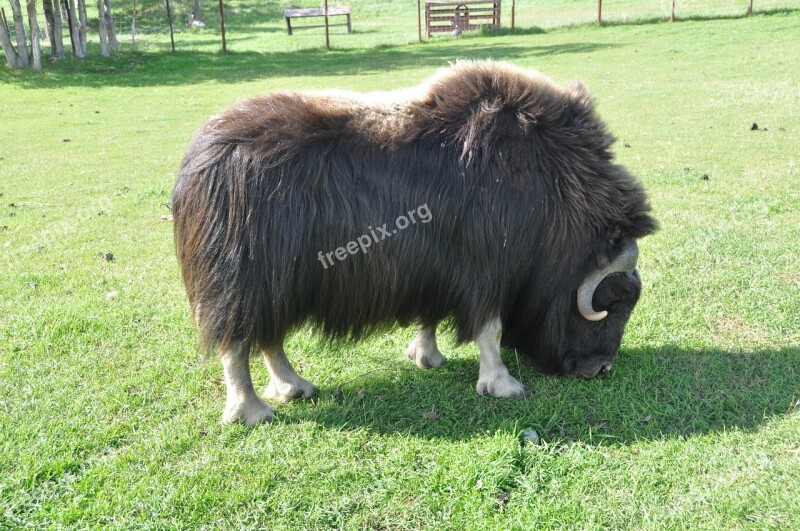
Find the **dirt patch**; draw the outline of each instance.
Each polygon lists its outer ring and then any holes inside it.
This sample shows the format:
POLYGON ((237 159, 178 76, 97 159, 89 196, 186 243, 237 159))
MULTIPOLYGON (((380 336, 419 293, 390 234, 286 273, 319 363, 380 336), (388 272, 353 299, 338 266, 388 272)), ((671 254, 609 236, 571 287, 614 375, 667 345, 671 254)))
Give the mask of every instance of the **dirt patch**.
POLYGON ((781 281, 791 287, 794 287, 800 289, 800 271, 785 271, 780 277, 781 281))
POLYGON ((722 315, 711 318, 709 324, 713 331, 716 341, 720 347, 745 352, 757 350, 759 347, 763 347, 769 340, 769 334, 755 323, 751 323, 736 315, 722 315))

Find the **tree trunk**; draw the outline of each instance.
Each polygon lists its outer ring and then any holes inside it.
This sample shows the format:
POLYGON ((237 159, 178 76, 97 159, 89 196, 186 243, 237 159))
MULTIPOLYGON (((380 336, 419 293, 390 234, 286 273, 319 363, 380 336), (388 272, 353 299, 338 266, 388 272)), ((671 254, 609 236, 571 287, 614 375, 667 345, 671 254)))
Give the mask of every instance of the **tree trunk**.
POLYGON ((32 54, 32 65, 34 70, 41 70, 41 32, 38 24, 35 0, 27 0, 27 12, 29 24, 32 54))
POLYGON ((66 9, 71 44, 74 56, 80 58, 84 58, 85 54, 80 46, 79 33, 77 15, 74 9, 70 4, 72 0, 63 0, 65 9, 66 9))
POLYGON ((28 67, 30 63, 28 52, 27 43, 24 28, 24 21, 21 10, 19 0, 9 0, 11 4, 15 27, 16 47, 20 67, 28 67))
POLYGON ((80 57, 85 57, 87 49, 87 33, 88 27, 87 22, 86 5, 85 0, 75 0, 74 5, 77 11, 76 18, 79 25, 78 29, 79 45, 81 49, 81 53, 80 57))
POLYGON ((101 54, 104 57, 109 57, 110 55, 108 44, 107 30, 106 29, 107 23, 104 12, 105 10, 104 0, 97 0, 98 16, 98 31, 101 54))
POLYGON ((193 19, 198 21, 202 21, 201 8, 201 0, 194 0, 194 6, 193 11, 192 13, 194 18, 193 19))
POLYGON ((42 0, 42 6, 45 19, 45 35, 50 45, 51 53, 55 48, 53 29, 54 26, 52 2, 47 0, 42 0))
POLYGON ((63 59, 64 55, 62 31, 62 23, 60 6, 54 9, 53 0, 43 0, 43 8, 45 15, 48 36, 51 47, 51 57, 54 59, 63 59))
POLYGON ((43 10, 45 18, 47 35, 50 45, 52 58, 56 59, 56 49, 57 47, 55 39, 55 24, 52 0, 43 0, 43 10))
POLYGON ((116 36, 116 31, 115 24, 113 20, 111 5, 110 0, 105 0, 105 7, 106 27, 109 45, 110 49, 114 51, 119 50, 119 43, 116 36))
POLYGON ((63 37, 63 24, 62 9, 59 0, 48 0, 55 3, 53 4, 54 28, 54 32, 57 46, 55 58, 58 59, 65 59, 63 37))
POLYGON ((20 68, 21 66, 19 59, 19 55, 14 47, 10 37, 10 32, 4 10, 0 9, 0 45, 2 48, 9 66, 13 68, 20 68))

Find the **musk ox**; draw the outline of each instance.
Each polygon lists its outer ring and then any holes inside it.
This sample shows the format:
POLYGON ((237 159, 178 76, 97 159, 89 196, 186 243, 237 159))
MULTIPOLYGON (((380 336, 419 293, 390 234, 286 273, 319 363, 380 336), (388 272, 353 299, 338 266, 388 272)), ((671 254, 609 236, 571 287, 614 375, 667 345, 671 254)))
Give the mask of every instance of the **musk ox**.
POLYGON ((270 375, 266 399, 285 400, 313 396, 317 388, 294 371, 282 347, 286 336, 302 323, 311 323, 327 337, 356 339, 384 324, 419 324, 419 331, 406 353, 421 368, 440 366, 445 361, 435 342, 436 325, 447 318, 460 341, 475 340, 480 352, 477 392, 502 397, 527 397, 531 390, 512 377, 500 358, 501 344, 528 354, 543 371, 590 377, 610 368, 619 347, 624 328, 640 294, 636 240, 656 230, 643 187, 626 169, 614 163, 610 147, 614 140, 596 114, 586 88, 577 81, 562 89, 540 73, 497 62, 460 62, 415 89, 381 94, 275 92, 238 103, 209 120, 196 134, 182 162, 172 199, 175 244, 195 322, 205 348, 220 350, 228 394, 222 421, 252 424, 272 419, 273 410, 254 390, 249 371, 250 353, 262 352, 270 375))

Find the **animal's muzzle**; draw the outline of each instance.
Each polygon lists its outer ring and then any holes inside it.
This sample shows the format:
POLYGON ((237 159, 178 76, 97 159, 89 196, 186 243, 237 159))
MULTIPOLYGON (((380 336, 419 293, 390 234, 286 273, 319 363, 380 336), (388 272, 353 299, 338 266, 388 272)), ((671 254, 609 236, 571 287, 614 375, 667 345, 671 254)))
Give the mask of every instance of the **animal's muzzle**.
POLYGON ((610 373, 612 366, 612 362, 603 363, 591 366, 586 366, 578 368, 572 375, 582 377, 589 379, 593 378, 599 375, 604 375, 610 373))

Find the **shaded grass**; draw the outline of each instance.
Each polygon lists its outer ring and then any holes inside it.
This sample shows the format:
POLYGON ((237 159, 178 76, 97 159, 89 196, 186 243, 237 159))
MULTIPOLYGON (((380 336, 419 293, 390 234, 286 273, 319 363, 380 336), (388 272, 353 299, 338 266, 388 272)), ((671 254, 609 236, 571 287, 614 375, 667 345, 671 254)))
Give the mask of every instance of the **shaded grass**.
MULTIPOLYGON (((147 52, 55 66, 43 75, 0 72, 0 431, 0 527, 337 528, 798 528, 800 409, 800 203, 797 134, 800 129, 796 12, 742 19, 601 28, 583 27, 532 35, 440 39, 421 45, 333 51, 213 54, 213 41, 174 55, 147 52), (294 365, 322 391, 315 401, 279 406, 276 423, 254 429, 218 424, 225 393, 218 365, 200 361, 174 256, 167 204, 177 165, 192 133, 206 117, 238 99, 275 88, 389 89, 413 84, 456 57, 497 58, 544 70, 562 84, 578 76, 590 86, 600 112, 619 139, 617 157, 644 180, 663 230, 642 242, 640 268, 646 286, 611 376, 590 381, 541 376, 512 350, 502 353, 511 371, 536 390, 531 401, 506 401, 476 396, 477 352, 473 345, 456 346, 446 333, 441 345, 450 362, 438 371, 419 371, 401 356, 414 331, 398 328, 356 344, 325 344, 309 329, 300 330, 286 346, 294 365), (520 444, 519 433, 529 427, 543 436, 541 445, 520 444)), ((266 369, 254 363, 256 384, 266 385, 266 369)))
MULTIPOLYGON (((465 45, 448 42, 399 48, 381 47, 379 53, 369 48, 336 50, 329 52, 319 49, 302 51, 302 61, 298 62, 298 52, 276 52, 265 54, 254 52, 232 52, 225 55, 215 52, 179 51, 174 54, 152 53, 125 54, 108 59, 94 57, 82 62, 67 62, 54 65, 45 75, 23 72, 13 74, 12 81, 25 88, 52 88, 68 86, 128 86, 132 87, 190 85, 223 79, 227 82, 245 82, 285 76, 288 71, 295 77, 306 76, 316 78, 347 76, 371 76, 383 74, 388 70, 411 69, 432 63, 444 66, 448 57, 457 57, 465 52, 465 45)), ((476 59, 507 59, 522 56, 530 57, 587 53, 609 45, 593 42, 573 42, 551 45, 533 46, 507 39, 507 43, 499 45, 488 38, 469 46, 469 57, 476 59)))

